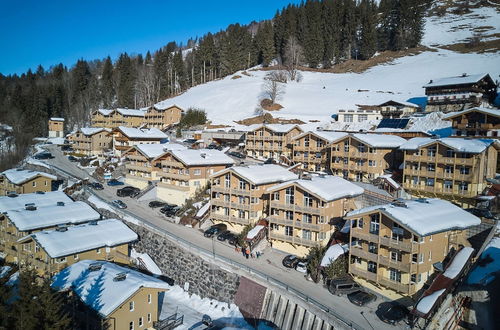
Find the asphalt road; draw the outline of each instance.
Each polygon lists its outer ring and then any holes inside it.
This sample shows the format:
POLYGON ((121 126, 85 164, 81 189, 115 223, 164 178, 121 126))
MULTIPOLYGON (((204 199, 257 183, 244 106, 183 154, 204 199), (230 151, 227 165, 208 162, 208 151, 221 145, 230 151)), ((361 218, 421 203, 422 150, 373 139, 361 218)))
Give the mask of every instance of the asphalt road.
MULTIPOLYGON (((332 295, 322 285, 306 280, 303 274, 291 269, 282 266, 281 261, 286 255, 280 251, 270 248, 264 249, 264 255, 257 259, 245 259, 240 253, 236 253, 233 247, 221 242, 204 237, 200 230, 195 229, 176 224, 170 221, 156 209, 149 208, 146 202, 140 202, 132 198, 117 198, 116 193, 117 187, 112 187, 105 185, 105 189, 94 193, 109 203, 116 199, 121 199, 126 203, 128 212, 160 229, 179 237, 194 245, 209 251, 214 250, 216 254, 244 265, 276 279, 290 287, 312 298, 331 309, 344 318, 353 322, 366 329, 404 329, 406 325, 391 326, 382 322, 375 314, 378 304, 386 300, 379 296, 376 301, 364 307, 359 307, 350 303, 346 297, 340 297, 332 295)), ((87 172, 68 161, 67 157, 63 155, 58 147, 49 145, 48 149, 56 158, 44 161, 80 178, 91 177, 87 172)), ((257 276, 243 269, 244 275, 253 279, 257 276)), ((215 260, 219 264, 223 263, 219 260, 215 260)), ((263 281, 259 276, 258 280, 263 281)))

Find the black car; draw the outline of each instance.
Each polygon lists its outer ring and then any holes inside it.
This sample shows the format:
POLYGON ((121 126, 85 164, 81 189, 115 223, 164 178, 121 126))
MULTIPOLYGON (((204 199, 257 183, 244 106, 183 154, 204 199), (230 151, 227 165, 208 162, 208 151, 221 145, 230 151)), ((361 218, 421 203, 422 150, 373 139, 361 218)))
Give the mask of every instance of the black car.
POLYGON ((348 294, 347 296, 350 302, 358 306, 363 306, 371 302, 376 300, 376 296, 373 294, 363 291, 359 290, 348 294))
POLYGON ((56 158, 49 152, 40 152, 34 156, 34 158, 40 160, 51 159, 56 158))
POLYGON ((227 231, 224 231, 217 235, 217 240, 221 241, 225 241, 230 238, 233 234, 229 231, 225 230, 227 231))
POLYGON ((404 306, 396 302, 387 302, 379 305, 376 312, 377 316, 384 322, 389 324, 394 325, 398 323, 403 320, 406 320, 409 314, 408 309, 404 306))
POLYGON ((340 296, 347 294, 353 293, 361 290, 361 286, 356 282, 349 276, 342 276, 329 280, 327 283, 327 287, 330 293, 340 296))
POLYGON ((231 245, 236 246, 238 243, 238 236, 232 233, 231 233, 227 239, 228 243, 231 245))
POLYGON ((223 224, 217 224, 212 226, 204 232, 204 236, 207 237, 211 238, 212 237, 215 235, 219 234, 219 233, 224 231, 227 230, 227 225, 223 224))
POLYGON ((208 148, 206 149, 218 149, 218 146, 216 144, 212 143, 206 147, 208 148))
POLYGON ((127 186, 123 188, 117 190, 117 196, 122 197, 135 197, 140 194, 140 189, 135 187, 129 186, 127 186))
POLYGON ((167 205, 167 203, 159 201, 152 201, 148 203, 149 207, 154 208, 163 207, 167 205))
POLYGON ((79 160, 77 158, 71 155, 69 157, 68 155, 68 160, 71 162, 76 162, 79 160))
POLYGON ((94 183, 90 183, 89 185, 92 189, 97 190, 103 190, 104 188, 102 184, 97 182, 92 182, 94 183))
POLYGON ((170 212, 174 209, 179 207, 177 205, 165 203, 165 205, 161 207, 160 212, 166 214, 164 213, 170 212))
POLYGON ((245 155, 238 152, 229 152, 229 155, 234 157, 242 159, 246 158, 246 156, 245 155))
POLYGON ((166 210, 163 214, 168 217, 173 217, 177 215, 180 209, 180 207, 176 206, 172 207, 174 208, 170 208, 166 210))
POLYGON ((276 162, 273 158, 269 158, 267 159, 262 163, 267 164, 276 164, 276 162))
POLYGON ((283 260, 282 262, 283 266, 284 266, 288 268, 295 268, 295 267, 300 260, 297 256, 293 255, 287 255, 283 260))

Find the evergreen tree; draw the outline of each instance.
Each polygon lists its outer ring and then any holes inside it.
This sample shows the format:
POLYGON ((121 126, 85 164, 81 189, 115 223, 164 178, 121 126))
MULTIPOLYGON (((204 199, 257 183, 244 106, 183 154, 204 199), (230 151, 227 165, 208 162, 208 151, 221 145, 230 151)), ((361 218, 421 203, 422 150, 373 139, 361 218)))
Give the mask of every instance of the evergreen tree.
POLYGON ((274 44, 273 31, 273 27, 271 22, 267 21, 260 25, 255 37, 258 52, 258 56, 257 61, 264 66, 268 66, 271 61, 275 58, 276 54, 274 44))
POLYGON ((359 6, 360 25, 359 29, 360 31, 359 35, 358 48, 356 52, 357 59, 365 60, 371 58, 375 54, 376 50, 376 37, 377 39, 376 30, 376 6, 373 0, 362 0, 359 6))
POLYGON ((65 296, 54 291, 50 286, 50 280, 45 278, 38 289, 38 301, 41 307, 42 306, 39 318, 40 329, 51 330, 62 330, 69 329, 72 321, 70 317, 64 312, 65 304, 65 296))
POLYGON ((19 275, 17 300, 13 303, 13 312, 12 314, 15 325, 15 329, 24 330, 39 330, 39 321, 38 317, 41 311, 45 306, 41 306, 38 302, 38 293, 39 291, 36 282, 36 276, 33 270, 22 270, 19 275))
POLYGON ((113 65, 110 57, 108 56, 104 62, 100 82, 100 89, 102 101, 103 106, 107 108, 112 107, 113 101, 115 94, 113 83, 113 65))
POLYGON ((134 91, 135 81, 135 71, 130 58, 127 53, 122 53, 119 58, 117 62, 115 71, 116 73, 118 83, 117 84, 117 104, 119 107, 134 108, 135 106, 135 95, 134 91))
POLYGON ((321 4, 316 1, 309 1, 305 4, 304 11, 305 26, 303 34, 304 55, 309 66, 315 68, 323 61, 324 47, 321 19, 321 4))

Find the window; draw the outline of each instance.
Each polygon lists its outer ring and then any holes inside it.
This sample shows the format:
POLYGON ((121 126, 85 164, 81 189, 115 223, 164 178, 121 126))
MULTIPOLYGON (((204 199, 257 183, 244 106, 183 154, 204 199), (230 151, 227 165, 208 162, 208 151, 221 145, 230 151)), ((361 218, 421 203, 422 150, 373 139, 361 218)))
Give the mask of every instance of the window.
POLYGON ((347 139, 344 143, 344 152, 349 152, 349 142, 347 139))
POLYGON ((74 257, 75 260, 79 258, 79 255, 77 254, 75 254, 74 257))
POLYGON ((365 151, 365 145, 363 144, 359 144, 358 146, 358 150, 360 153, 364 153, 365 151))
POLYGON ((200 181, 194 181, 193 184, 194 182, 194 186, 199 187, 200 185, 200 181))
POLYGON ((101 249, 99 247, 97 250, 96 248, 96 253, 99 254, 101 253, 101 249))
POLYGON ((230 175, 229 173, 225 175, 225 188, 229 188, 230 186, 230 175))
POLYGON ((304 206, 308 207, 312 207, 313 205, 313 199, 311 195, 309 193, 305 192, 304 193, 304 206))
POLYGON ((287 187, 285 191, 285 203, 288 204, 294 204, 294 191, 293 187, 287 187))
POLYGON ((403 239, 404 230, 403 229, 399 224, 395 223, 393 223, 392 234, 392 238, 393 240, 402 241, 403 239))
POLYGON ((45 186, 49 185, 48 184, 47 180, 45 180, 44 183, 45 186))
POLYGON ((318 148, 322 148, 324 145, 324 141, 322 140, 316 140, 316 147, 318 148))
POLYGON ((461 166, 460 169, 460 174, 464 174, 466 175, 470 173, 470 168, 465 166, 461 166))
POLYGON ((429 261, 432 261, 432 251, 429 251, 429 261))
POLYGON ((311 231, 309 230, 302 230, 302 238, 304 239, 311 240, 311 231))
POLYGON ((393 281, 397 282, 401 282, 401 272, 395 269, 391 268, 390 271, 390 280, 393 281))
POLYGON ((62 258, 57 258, 56 261, 56 263, 65 263, 66 261, 66 257, 60 257, 62 258))
POLYGON ((201 170, 199 169, 194 169, 194 175, 198 176, 201 175, 201 170))
POLYGON ((372 167, 376 167, 376 161, 374 160, 369 160, 368 162, 368 166, 372 167))
POLYGON ((418 261, 418 256, 415 252, 415 254, 412 254, 412 263, 417 263, 418 261))
POLYGON ((358 122, 360 122, 367 121, 368 119, 368 115, 366 114, 362 114, 358 115, 358 122))
POLYGON ((309 147, 310 141, 309 142, 309 137, 306 137, 304 140, 304 147, 309 147))
POLYGON ((293 221, 293 211, 285 211, 285 219, 288 220, 293 221))
POLYGON ((371 220, 370 221, 370 233, 373 234, 377 235, 379 234, 380 222, 380 216, 377 212, 377 214, 373 214, 370 216, 371 220))
POLYGON ((129 302, 129 311, 134 311, 134 301, 130 301, 132 302, 129 302))
POLYGON ((129 330, 134 330, 134 323, 132 320, 129 324, 129 330))
POLYGON ((464 182, 460 182, 459 185, 459 190, 462 192, 468 191, 468 183, 464 182))
POLYGON ((280 196, 279 192, 276 192, 272 195, 274 195, 274 200, 279 201, 280 200, 280 196))
POLYGON ((148 321, 149 324, 151 321, 151 313, 148 313, 147 317, 148 321))
POLYGON ((427 150, 427 156, 430 157, 434 157, 436 153, 436 148, 435 146, 433 147, 429 147, 427 150))
POLYGON ((246 204, 246 198, 242 196, 239 196, 238 200, 239 202, 239 204, 246 204))
POLYGON ((402 254, 399 252, 395 251, 391 251, 390 254, 390 256, 391 260, 399 262, 403 261, 402 260, 402 254))
POLYGON ((447 149, 446 153, 446 157, 454 157, 455 155, 455 153, 453 149, 447 149))
POLYGON ((370 253, 377 254, 378 250, 377 244, 373 242, 370 242, 368 245, 368 250, 370 253))
POLYGON ((143 317, 140 317, 138 323, 139 327, 142 327, 143 325, 143 317))
POLYGON ((238 210, 238 217, 241 219, 245 219, 245 211, 241 210, 238 210))
POLYGON ((242 190, 246 190, 246 183, 245 181, 240 179, 239 184, 239 189, 242 190))
POLYGON ((324 232, 319 232, 318 235, 318 240, 322 240, 326 239, 326 233, 324 232))
POLYGON ((453 172, 453 166, 447 165, 445 167, 445 173, 450 174, 454 173, 453 172))
POLYGON ((289 226, 285 226, 285 235, 288 236, 293 236, 293 227, 289 226))
POLYGON ((426 181, 426 186, 428 186, 433 187, 435 182, 434 178, 428 178, 426 181))
POLYGON ((435 164, 431 163, 430 162, 427 166, 427 170, 431 172, 434 172, 435 170, 435 164))
POLYGON ((257 197, 251 197, 251 204, 258 204, 259 201, 257 197))
POLYGON ((301 220, 305 223, 312 223, 312 215, 310 214, 303 214, 303 219, 301 220))
POLYGON ((377 266, 375 262, 369 261, 368 264, 367 270, 372 273, 377 273, 377 266))
POLYGON ((152 295, 150 294, 148 294, 148 303, 151 304, 152 300, 152 295))
POLYGON ((344 122, 353 122, 353 115, 351 114, 345 114, 344 117, 344 122))
POLYGON ((35 187, 36 187, 36 182, 32 182, 32 186, 35 187))
POLYGON ((422 253, 421 252, 418 256, 418 263, 423 263, 424 261, 424 254, 422 253))
POLYGON ((411 279, 409 280, 413 283, 417 283, 417 274, 411 274, 411 279))

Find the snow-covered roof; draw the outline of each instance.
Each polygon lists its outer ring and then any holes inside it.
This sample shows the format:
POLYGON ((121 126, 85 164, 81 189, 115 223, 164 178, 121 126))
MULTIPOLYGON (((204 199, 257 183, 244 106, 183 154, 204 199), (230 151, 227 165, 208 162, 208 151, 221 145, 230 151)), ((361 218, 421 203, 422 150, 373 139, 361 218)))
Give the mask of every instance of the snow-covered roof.
POLYGON ((139 264, 143 266, 150 272, 155 275, 162 275, 162 271, 161 270, 151 257, 146 253, 141 253, 137 252, 133 247, 131 250, 131 257, 136 259, 139 263, 139 264))
POLYGON ((111 115, 110 114, 115 110, 108 109, 99 109, 96 111, 105 116, 111 115))
POLYGON ((139 144, 134 146, 136 149, 148 158, 151 159, 158 157, 163 154, 169 150, 186 150, 187 148, 186 146, 176 143, 168 142, 170 143, 158 144, 139 144))
POLYGON ((121 114, 127 116, 144 117, 145 115, 145 111, 141 110, 133 109, 117 108, 116 111, 121 114))
POLYGON ((455 279, 460 273, 470 258, 474 251, 475 250, 471 247, 463 247, 455 256, 452 261, 448 266, 443 274, 445 276, 451 279, 455 279))
POLYGON ((119 126, 118 129, 120 131, 125 135, 130 138, 143 139, 159 139, 157 140, 169 138, 168 137, 165 133, 160 130, 156 128, 137 128, 131 127, 119 126))
POLYGON ((27 170, 19 169, 10 169, 3 172, 2 171, 2 175, 6 177, 11 183, 18 185, 23 184, 23 183, 31 180, 39 176, 43 176, 49 179, 53 180, 57 180, 57 177, 43 172, 27 170))
POLYGON ((380 178, 384 178, 388 182, 396 189, 397 189, 401 188, 400 184, 395 181, 392 177, 392 174, 384 174, 386 175, 381 175, 380 178))
POLYGON ((57 205, 57 201, 49 205, 40 206, 36 204, 36 210, 26 210, 26 208, 8 211, 7 216, 14 225, 21 231, 25 231, 50 227, 65 224, 76 224, 98 219, 100 218, 100 214, 87 204, 83 202, 80 201, 76 202, 63 202, 65 205, 57 205))
POLYGON ((434 138, 416 137, 407 141, 400 146, 400 150, 415 150, 437 142, 441 143, 454 150, 458 152, 475 153, 481 153, 494 142, 494 140, 486 139, 479 139, 457 138, 442 138, 436 139, 434 138))
POLYGON ((173 156, 184 164, 188 166, 199 165, 215 165, 222 164, 229 165, 234 164, 234 160, 228 156, 224 153, 218 150, 208 149, 188 149, 184 150, 172 150, 170 151, 173 156))
POLYGON ((403 200, 404 206, 399 206, 395 203, 373 206, 368 207, 352 211, 347 214, 347 217, 352 218, 367 213, 375 211, 379 211, 416 234, 420 236, 427 236, 436 233, 452 230, 462 230, 480 224, 481 220, 477 217, 450 202, 435 198, 430 199, 408 200, 403 200))
POLYGON ((327 249, 321 261, 321 266, 324 267, 328 266, 340 256, 344 254, 346 252, 344 248, 339 244, 334 244, 327 249))
POLYGON ((257 185, 263 184, 267 184, 277 182, 282 182, 291 180, 298 179, 298 175, 281 166, 273 164, 265 164, 263 165, 235 166, 229 168, 218 172, 212 175, 215 176, 222 173, 222 172, 231 171, 240 176, 246 179, 250 182, 257 185))
POLYGON ((361 142, 375 148, 396 148, 408 141, 401 137, 395 135, 379 134, 366 134, 358 133, 356 134, 352 134, 352 137, 361 142))
POLYGON ((331 175, 327 175, 323 176, 311 176, 311 179, 300 179, 286 182, 275 185, 267 189, 268 192, 279 190, 291 184, 294 184, 324 200, 328 201, 357 196, 363 194, 364 189, 340 177, 331 175))
POLYGON ((107 219, 101 221, 68 227, 66 231, 60 231, 54 230, 37 232, 30 236, 47 252, 50 257, 54 258, 66 256, 79 253, 86 251, 103 247, 111 247, 135 241, 138 237, 136 233, 119 220, 115 219, 107 219))
POLYGON ((476 108, 472 108, 456 112, 451 112, 442 117, 445 119, 449 119, 466 114, 472 112, 480 112, 489 115, 500 117, 500 109, 496 109, 480 107, 474 107, 476 108))
POLYGON ((51 117, 50 120, 53 121, 65 121, 65 120, 64 118, 56 117, 51 117))
POLYGON ((416 307, 416 310, 425 315, 429 313, 432 308, 435 304, 438 299, 446 290, 447 289, 443 289, 436 291, 433 293, 422 298, 418 303, 416 307))
POLYGON ((203 216, 210 208, 211 203, 209 202, 207 202, 198 210, 195 216, 199 218, 203 216))
POLYGON ((93 260, 83 260, 62 270, 52 278, 52 287, 60 291, 72 289, 75 294, 78 295, 81 301, 100 314, 105 317, 109 315, 141 288, 150 288, 159 289, 164 291, 169 289, 169 285, 161 280, 151 276, 143 274, 130 268, 122 267, 110 262, 97 262, 93 260), (97 270, 89 270, 90 264, 100 264, 101 268, 97 270), (126 274, 125 279, 121 280, 114 279, 120 274, 126 274))
POLYGON ((176 107, 182 110, 182 108, 176 105, 177 104, 162 102, 160 102, 154 105, 154 107, 155 109, 160 110, 165 110, 174 107, 176 107))
POLYGON ((89 136, 89 135, 93 135, 102 131, 110 132, 110 130, 106 128, 94 127, 83 127, 78 130, 83 134, 89 136))
POLYGON ((50 205, 54 205, 58 202, 61 201, 67 204, 73 202, 71 198, 67 196, 64 192, 60 191, 55 191, 51 192, 37 193, 20 194, 16 197, 0 196, 0 212, 5 212, 9 211, 14 210, 24 209, 26 204, 34 203, 36 206, 40 207, 50 205))
POLYGON ((264 228, 266 228, 262 225, 257 225, 249 231, 248 232, 246 238, 246 239, 250 240, 257 236, 260 231, 264 228))
POLYGON ((267 128, 275 132, 280 133, 286 133, 296 127, 300 129, 300 127, 296 124, 260 124, 253 127, 253 130, 259 129, 263 127, 267 128))
POLYGON ((451 77, 447 77, 435 79, 431 80, 428 84, 424 85, 423 88, 436 87, 452 85, 456 85, 469 84, 476 83, 484 78, 489 75, 486 73, 478 73, 480 74, 464 75, 457 76, 451 77))
POLYGON ((345 132, 325 131, 317 130, 315 131, 308 131, 294 137, 292 140, 296 140, 299 139, 308 134, 312 134, 320 138, 325 140, 329 143, 336 141, 345 137, 349 134, 345 132))
POLYGON ((409 107, 415 108, 419 108, 420 106, 414 103, 404 101, 400 101, 392 100, 393 99, 386 101, 378 105, 379 106, 383 106, 389 103, 396 103, 409 107))

